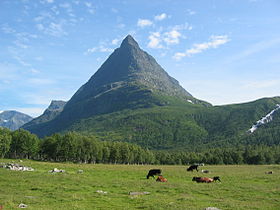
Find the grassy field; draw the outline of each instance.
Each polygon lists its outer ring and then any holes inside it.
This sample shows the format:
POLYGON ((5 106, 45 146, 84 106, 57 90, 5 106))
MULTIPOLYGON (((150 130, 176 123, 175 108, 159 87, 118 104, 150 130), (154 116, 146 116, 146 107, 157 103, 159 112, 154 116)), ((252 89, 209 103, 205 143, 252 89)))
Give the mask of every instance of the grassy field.
MULTIPOLYGON (((32 167, 36 170, 31 172, 10 171, 0 167, 0 205, 4 205, 4 209, 16 209, 20 203, 28 204, 28 209, 126 209, 202 209, 208 207, 216 207, 220 209, 280 209, 280 165, 254 166, 256 165, 226 166, 222 165, 214 166, 204 166, 200 168, 212 171, 207 175, 197 172, 186 172, 186 166, 113 165, 108 165, 98 164, 94 165, 82 164, 40 162, 25 160, 20 164, 32 167), (161 168, 164 176, 168 179, 168 183, 159 183, 152 179, 146 180, 147 171, 153 168, 161 168), (209 184, 192 182, 192 176, 220 176, 222 182, 209 184), (54 174, 48 173, 53 168, 65 169, 66 173, 54 174), (131 196, 128 192, 145 192, 151 192, 146 195, 131 196), (81 174, 76 173, 80 168, 85 172, 81 174), (106 191, 107 194, 95 192, 99 190, 106 191), (273 171, 273 174, 265 174, 266 171, 273 171)), ((0 162, 10 162, 14 160, 0 159, 0 162)), ((16 159, 14 162, 19 163, 16 159)))

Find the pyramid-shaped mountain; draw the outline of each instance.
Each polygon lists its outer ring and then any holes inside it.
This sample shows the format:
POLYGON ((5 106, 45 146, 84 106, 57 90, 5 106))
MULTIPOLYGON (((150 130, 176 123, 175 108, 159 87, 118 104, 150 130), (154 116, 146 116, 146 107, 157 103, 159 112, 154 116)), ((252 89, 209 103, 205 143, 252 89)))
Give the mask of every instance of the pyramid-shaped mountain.
POLYGON ((30 124, 23 127, 41 136, 47 135, 64 130, 80 120, 99 115, 117 112, 124 110, 134 110, 144 108, 150 108, 156 106, 165 106, 174 103, 180 103, 184 102, 194 104, 200 104, 206 106, 211 105, 206 102, 201 101, 195 98, 183 88, 179 84, 179 82, 167 74, 167 73, 156 61, 153 57, 141 49, 132 36, 128 35, 122 42, 120 47, 115 50, 92 77, 80 88, 66 104, 62 112, 57 115, 55 119, 39 124, 30 124))

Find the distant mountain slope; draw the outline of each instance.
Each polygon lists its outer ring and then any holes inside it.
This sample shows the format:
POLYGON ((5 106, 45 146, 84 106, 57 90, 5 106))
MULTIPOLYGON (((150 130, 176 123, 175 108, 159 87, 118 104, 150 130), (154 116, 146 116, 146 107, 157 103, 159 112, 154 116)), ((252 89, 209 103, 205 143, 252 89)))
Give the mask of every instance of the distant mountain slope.
POLYGON ((53 100, 49 106, 44 112, 43 114, 27 123, 22 126, 23 129, 27 129, 30 127, 36 126, 38 124, 44 123, 49 121, 55 118, 63 109, 66 103, 65 101, 57 100, 53 100))
POLYGON ((15 111, 1 111, 0 114, 0 127, 4 127, 8 128, 12 130, 16 130, 26 123, 32 120, 33 118, 23 113, 15 111))
POLYGON ((280 101, 280 96, 273 98, 266 98, 247 103, 222 106, 206 107, 199 105, 194 106, 187 103, 178 104, 178 103, 167 106, 156 106, 151 108, 132 110, 127 110, 101 115, 79 120, 64 131, 76 131, 80 133, 95 135, 104 140, 112 140, 132 142, 152 149, 187 150, 191 151, 205 147, 209 148, 218 147, 233 146, 239 144, 260 144, 275 145, 280 144, 280 111, 275 112, 273 119, 271 122, 261 127, 253 133, 249 135, 248 131, 253 123, 273 110, 280 101), (270 129, 270 133, 266 132, 270 129))

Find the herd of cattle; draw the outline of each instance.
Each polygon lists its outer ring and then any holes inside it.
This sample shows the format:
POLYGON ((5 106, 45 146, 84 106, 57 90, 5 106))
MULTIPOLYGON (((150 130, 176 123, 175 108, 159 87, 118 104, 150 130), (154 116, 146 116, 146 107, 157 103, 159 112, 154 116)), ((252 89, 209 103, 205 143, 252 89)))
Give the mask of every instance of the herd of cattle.
MULTIPOLYGON (((147 179, 149 179, 151 177, 155 178, 155 176, 157 176, 159 177, 155 180, 158 182, 167 182, 167 179, 162 176, 161 173, 162 173, 161 169, 150 169, 147 175, 147 179)), ((198 183, 209 183, 218 181, 221 182, 220 177, 218 176, 216 176, 212 178, 206 177, 193 177, 192 181, 196 181, 198 183)), ((191 171, 196 170, 198 173, 198 166, 200 165, 191 165, 188 169, 187 167, 187 171, 191 171)), ((207 170, 202 170, 202 173, 209 173, 209 171, 207 170)))

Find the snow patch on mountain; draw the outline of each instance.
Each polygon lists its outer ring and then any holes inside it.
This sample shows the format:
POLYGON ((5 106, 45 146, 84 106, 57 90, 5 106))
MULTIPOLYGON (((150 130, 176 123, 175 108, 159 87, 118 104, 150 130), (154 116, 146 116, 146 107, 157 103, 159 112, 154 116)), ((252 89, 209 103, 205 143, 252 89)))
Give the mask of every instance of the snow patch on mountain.
POLYGON ((194 104, 192 100, 187 100, 188 102, 194 104))
POLYGON ((0 109, 0 114, 4 112, 5 111, 1 111, 0 109))
POLYGON ((260 127, 261 125, 266 124, 272 121, 273 119, 273 115, 275 112, 276 111, 280 109, 280 104, 277 104, 275 109, 274 109, 264 117, 256 122, 257 123, 253 125, 248 131, 250 133, 252 133, 260 127))

